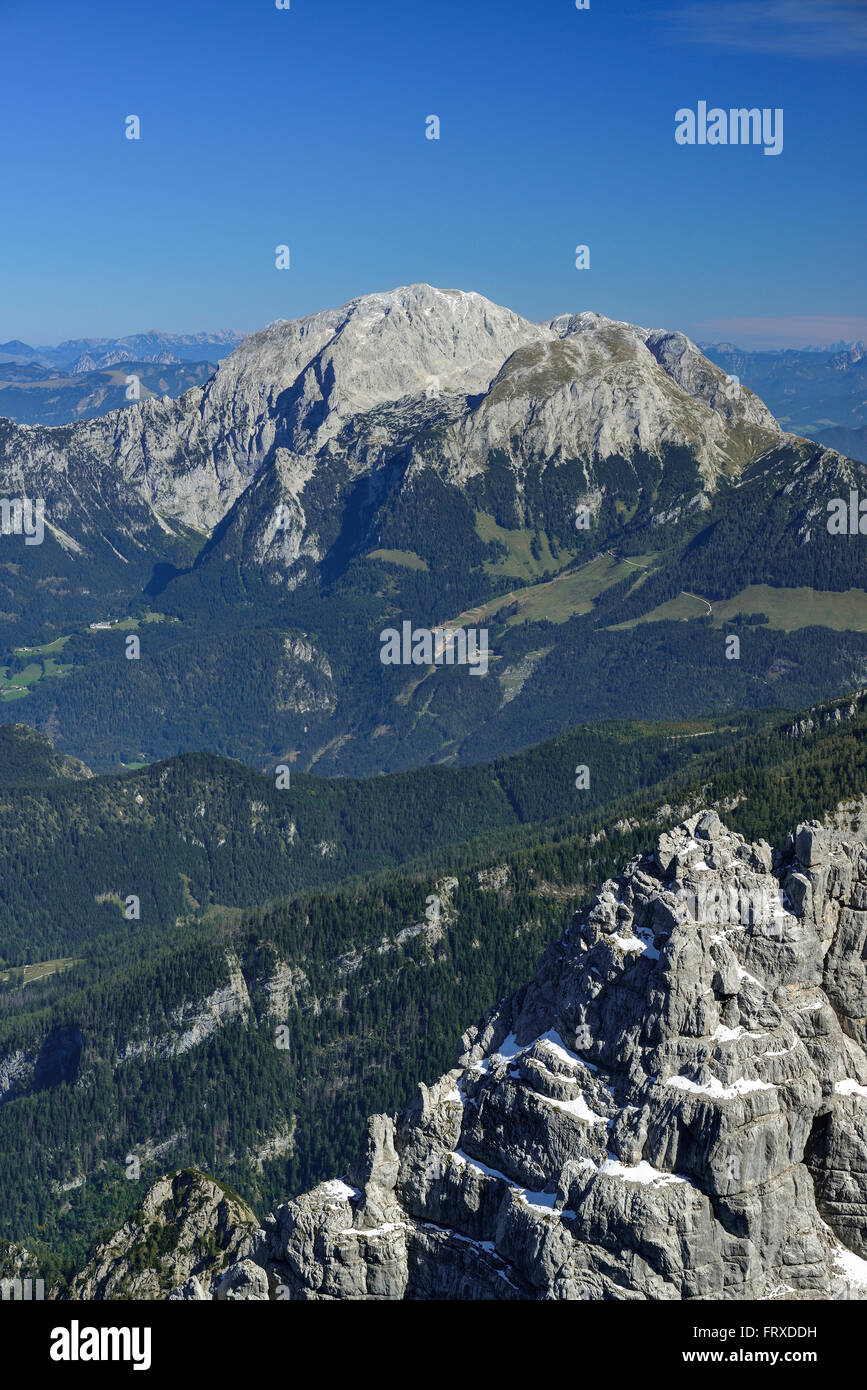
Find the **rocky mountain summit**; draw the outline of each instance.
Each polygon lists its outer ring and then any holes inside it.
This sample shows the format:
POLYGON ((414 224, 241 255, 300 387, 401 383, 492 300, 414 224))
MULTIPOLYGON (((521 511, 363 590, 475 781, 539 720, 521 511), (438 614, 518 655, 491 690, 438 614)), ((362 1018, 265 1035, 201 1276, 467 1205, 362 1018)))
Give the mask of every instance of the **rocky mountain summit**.
MULTIPOLYGON (((729 832, 713 810, 690 817, 603 887, 547 953, 535 978, 463 1036, 458 1063, 396 1120, 382 1114, 369 1120, 366 1148, 345 1179, 328 1181, 227 1241, 212 1267, 170 1264, 159 1283, 178 1277, 172 1298, 622 1300, 850 1299, 867 1296, 867 846, 847 833, 812 822, 799 826, 781 851, 729 832)), ((79 1296, 111 1296, 111 1280, 134 1256, 129 1233, 126 1243, 102 1251, 75 1284, 79 1296)))
MULTIPOLYGON (((379 661, 381 632, 405 619, 431 628, 482 606, 493 619, 511 590, 551 582, 502 620, 493 669, 504 699, 485 746, 517 748, 594 715, 637 713, 629 674, 581 697, 570 679, 552 707, 546 661, 586 664, 589 637, 598 671, 610 667, 609 647, 634 645, 633 619, 666 616, 673 599, 710 617, 710 605, 761 585, 843 591, 861 584, 859 549, 826 529, 829 501, 865 491, 865 467, 782 431, 762 402, 678 332, 645 328, 583 311, 536 324, 478 294, 420 284, 376 294, 250 335, 207 380, 176 398, 152 394, 121 410, 56 428, 0 421, 0 492, 9 502, 0 584, 10 646, 36 648, 87 630, 69 649, 71 678, 29 688, 32 723, 101 772, 133 749, 152 760, 164 754, 165 690, 189 746, 226 748, 261 765, 275 750, 322 770, 356 774, 466 755, 464 739, 491 720, 493 684, 457 701, 445 678, 412 686, 379 661), (119 644, 88 635, 148 605, 179 621, 148 632, 147 660, 118 673, 119 644), (288 711, 279 688, 308 685, 312 667, 329 685, 309 719, 288 711), (42 541, 23 536, 24 502, 42 499, 42 541), (234 724, 213 731, 201 717, 199 690, 213 711, 233 711, 234 724), (247 713, 250 698, 266 717, 254 730, 247 713), (285 638, 310 655, 304 662, 282 645, 285 638), (265 645, 251 634, 267 626, 275 639, 265 645), (105 710, 95 741, 91 710, 105 710), (527 631, 535 622, 554 622, 556 631, 527 631)), ((708 647, 715 701, 800 706, 861 683, 860 635, 835 638, 831 662, 795 649, 781 667, 764 634, 754 632, 743 666, 722 676, 708 647), (816 673, 788 692, 777 681, 798 672, 816 673)), ((651 646, 646 688, 655 691, 655 714, 695 712, 695 679, 651 646)), ((804 648, 812 621, 792 626, 787 646, 804 648)), ((632 655, 613 669, 632 672, 632 655)))
MULTIPOLYGON (((0 429, 0 488, 14 494, 44 497, 51 534, 67 551, 112 548, 125 561, 180 527, 207 534, 225 517, 267 461, 280 480, 280 498, 292 515, 293 555, 321 553, 319 500, 308 484, 324 467, 329 474, 328 511, 354 476, 372 474, 401 456, 419 433, 445 431, 435 462, 450 482, 466 471, 481 470, 490 447, 504 447, 519 474, 533 457, 602 459, 641 450, 658 457, 669 447, 689 446, 708 484, 739 457, 753 457, 779 439, 779 427, 762 403, 745 388, 732 392, 721 369, 709 363, 684 335, 644 329, 592 314, 564 315, 537 325, 477 294, 420 284, 358 298, 341 307, 289 322, 281 321, 243 340, 207 383, 173 399, 152 397, 128 408, 61 429, 25 426, 0 429), (509 442, 527 433, 527 454, 509 442), (307 488, 304 511, 298 499, 307 488)), ((430 467, 433 458, 428 440, 418 453, 416 467, 430 467)))

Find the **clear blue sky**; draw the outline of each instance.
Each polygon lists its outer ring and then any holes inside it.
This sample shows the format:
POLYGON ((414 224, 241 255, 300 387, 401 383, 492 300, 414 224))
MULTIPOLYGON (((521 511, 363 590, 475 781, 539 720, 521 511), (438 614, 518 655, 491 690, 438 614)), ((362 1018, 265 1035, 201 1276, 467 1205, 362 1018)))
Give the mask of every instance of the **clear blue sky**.
POLYGON ((568 0, 295 0, 282 12, 269 0, 0 0, 0 177, 4 194, 0 253, 0 341, 17 336, 31 343, 145 330, 254 329, 275 317, 295 317, 369 291, 417 281, 476 290, 535 319, 585 307, 647 325, 683 328, 694 337, 795 343, 867 335, 865 281, 867 4, 860 0, 712 0, 708 3, 596 0, 583 12, 568 0), (784 150, 777 158, 752 147, 678 147, 673 113, 702 100, 710 105, 784 108, 784 150), (124 138, 124 119, 134 113, 142 119, 141 141, 124 138), (591 246, 591 270, 573 268, 577 243, 591 246), (276 244, 291 246, 292 269, 274 269, 276 244), (425 140, 425 116, 440 116, 441 140, 425 140))

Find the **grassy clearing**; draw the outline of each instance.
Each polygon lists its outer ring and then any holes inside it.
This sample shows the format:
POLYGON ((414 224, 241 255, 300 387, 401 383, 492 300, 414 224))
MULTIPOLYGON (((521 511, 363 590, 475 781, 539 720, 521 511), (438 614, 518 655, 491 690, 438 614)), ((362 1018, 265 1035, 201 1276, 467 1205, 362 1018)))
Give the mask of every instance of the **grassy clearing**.
POLYGON ((614 626, 609 630, 620 630, 651 622, 664 621, 685 621, 710 614, 716 627, 727 625, 739 614, 766 614, 769 627, 787 632, 810 626, 819 626, 838 631, 867 631, 867 592, 861 589, 850 589, 846 591, 818 591, 807 587, 779 588, 766 585, 750 585, 732 598, 713 602, 686 591, 638 618, 614 626))
POLYGON ((367 553, 364 558, 393 564, 414 570, 422 570, 427 571, 429 567, 426 561, 412 551, 389 549, 378 549, 367 553))
MULTIPOLYGON (((68 969, 78 962, 76 958, 66 957, 14 968, 21 972, 20 984, 24 985, 68 969)), ((0 980, 7 981, 10 977, 12 970, 0 971, 0 980)))
POLYGON ((814 590, 806 587, 790 588, 776 588, 765 585, 751 585, 733 598, 713 604, 714 621, 717 626, 729 621, 739 613, 766 613, 772 627, 788 631, 809 626, 820 626, 839 631, 867 631, 867 593, 862 589, 851 589, 841 592, 814 590))
MULTIPOLYGON (((73 634, 67 634, 41 645, 17 647, 13 649, 15 655, 35 657, 21 672, 11 675, 9 665, 0 665, 0 701, 7 702, 23 698, 40 680, 68 675, 73 669, 73 664, 56 660, 73 634)), ((111 631, 124 631, 138 628, 143 624, 178 621, 160 613, 148 611, 140 619, 131 617, 109 623, 111 631)))
POLYGON ((507 557, 498 561, 485 563, 485 571, 492 576, 503 576, 530 581, 561 569, 564 561, 556 559, 552 553, 546 536, 528 529, 507 529, 500 526, 489 513, 476 512, 475 523, 476 532, 483 542, 499 541, 509 552, 507 557), (535 537, 538 548, 538 558, 533 555, 531 546, 535 537))
POLYGON ((562 623, 574 616, 589 612, 598 596, 607 588, 633 573, 642 571, 655 561, 655 554, 624 559, 606 553, 596 557, 576 570, 565 571, 549 580, 506 594, 461 614, 451 625, 472 626, 491 618, 501 608, 517 602, 519 611, 507 620, 508 625, 545 619, 555 623, 562 623))
POLYGON ((629 629, 641 624, 662 621, 685 621, 707 615, 710 607, 708 601, 696 595, 690 594, 682 591, 677 597, 662 604, 640 617, 618 624, 612 625, 609 630, 615 631, 629 629))
POLYGON ((65 645, 70 639, 71 634, 56 638, 52 642, 38 646, 17 647, 13 649, 15 654, 25 655, 30 654, 44 656, 48 656, 53 655, 61 651, 65 645))
POLYGON ((28 694, 33 686, 43 679, 68 675, 73 668, 71 663, 59 663, 49 656, 39 661, 29 662, 23 670, 10 676, 8 666, 0 666, 0 700, 7 703, 22 698, 28 694))
MULTIPOLYGON (((125 631, 138 629, 143 624, 170 622, 178 622, 179 620, 158 612, 146 611, 141 618, 131 617, 118 620, 108 620, 106 626, 101 630, 125 631)), ((91 623, 90 627, 91 631, 99 626, 91 623)))

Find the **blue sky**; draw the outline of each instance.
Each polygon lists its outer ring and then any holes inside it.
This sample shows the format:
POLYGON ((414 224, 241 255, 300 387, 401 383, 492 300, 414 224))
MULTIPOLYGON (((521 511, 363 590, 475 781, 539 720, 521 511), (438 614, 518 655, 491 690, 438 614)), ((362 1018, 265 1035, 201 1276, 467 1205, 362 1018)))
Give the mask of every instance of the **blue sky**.
POLYGON ((296 317, 373 290, 419 281, 476 290, 535 319, 586 308, 631 321, 755 345, 867 337, 864 78, 867 64, 867 5, 861 0, 592 1, 584 12, 570 0, 295 0, 285 12, 269 0, 86 0, 0 0, 0 175, 5 196, 0 243, 0 338, 40 343, 145 330, 254 329, 275 317, 296 317), (776 158, 755 147, 677 146, 674 111, 707 105, 784 108, 784 149, 776 158), (132 113, 141 118, 141 140, 126 140, 123 121, 132 113), (275 246, 291 247, 291 270, 275 269, 275 246), (590 270, 575 270, 574 247, 590 246, 590 270), (425 139, 425 117, 441 120, 440 141, 425 139))

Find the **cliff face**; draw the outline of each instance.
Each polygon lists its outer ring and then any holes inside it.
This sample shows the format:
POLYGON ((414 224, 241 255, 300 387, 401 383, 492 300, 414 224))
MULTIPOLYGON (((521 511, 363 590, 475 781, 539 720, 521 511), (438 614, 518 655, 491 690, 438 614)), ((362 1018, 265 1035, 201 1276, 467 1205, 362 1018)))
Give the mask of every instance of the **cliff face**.
MULTIPOLYGON (((221 524, 212 546, 220 570, 229 554, 266 570, 270 582, 296 587, 338 539, 342 516, 364 476, 369 503, 411 490, 412 477, 430 467, 458 489, 490 465, 492 449, 510 464, 516 498, 523 493, 526 467, 581 457, 584 483, 624 490, 623 463, 639 449, 661 462, 674 447, 690 450, 698 470, 688 486, 709 487, 784 440, 779 425, 757 396, 737 388, 681 334, 656 332, 591 314, 564 315, 549 324, 535 324, 479 295, 420 284, 360 297, 343 306, 290 322, 281 321, 245 339, 204 385, 194 385, 177 399, 152 394, 131 406, 55 428, 0 422, 0 490, 9 495, 44 499, 51 574, 60 559, 75 586, 109 595, 129 585, 133 567, 182 562, 221 524), (615 454, 620 461, 613 471, 595 466, 615 454)), ((630 468, 629 490, 646 486, 630 468)))
POLYGON ((244 1248, 244 1258, 179 1296, 313 1299, 821 1299, 867 1297, 867 847, 838 830, 802 825, 780 852, 727 831, 713 811, 692 817, 603 888, 547 954, 535 978, 464 1035, 459 1063, 397 1120, 377 1115, 369 1123, 367 1148, 346 1180, 328 1182, 277 1210, 244 1248))

